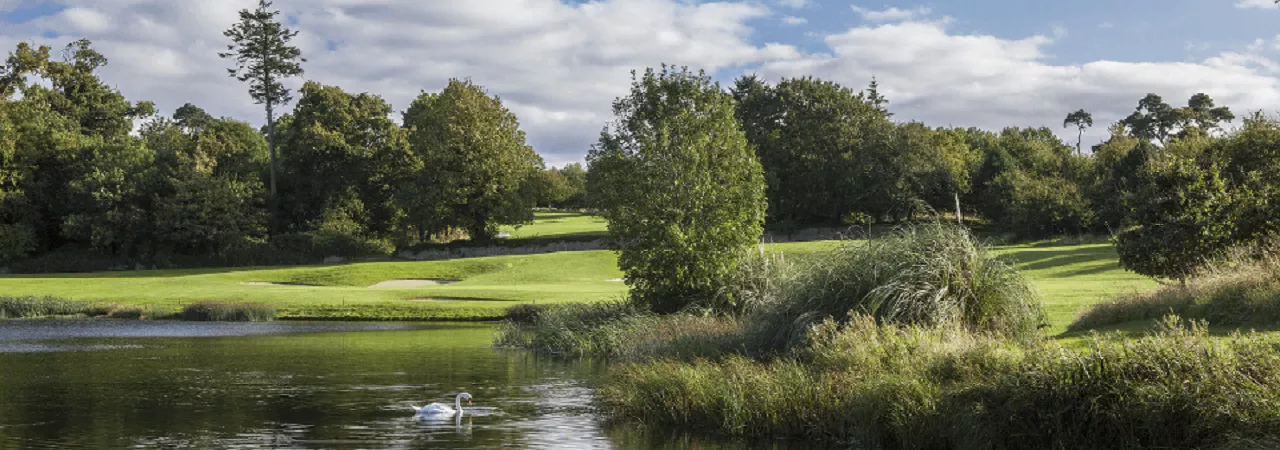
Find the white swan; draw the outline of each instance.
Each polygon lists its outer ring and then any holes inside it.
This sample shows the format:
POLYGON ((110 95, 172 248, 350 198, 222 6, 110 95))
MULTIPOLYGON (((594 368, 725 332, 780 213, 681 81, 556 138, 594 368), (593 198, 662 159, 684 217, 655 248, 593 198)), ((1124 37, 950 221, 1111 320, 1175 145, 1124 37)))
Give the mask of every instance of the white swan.
POLYGON ((472 397, 469 393, 464 392, 457 395, 454 408, 450 408, 446 404, 436 403, 432 403, 423 407, 411 406, 416 412, 417 416, 446 416, 461 415, 463 411, 461 405, 461 401, 465 398, 470 406, 472 397))

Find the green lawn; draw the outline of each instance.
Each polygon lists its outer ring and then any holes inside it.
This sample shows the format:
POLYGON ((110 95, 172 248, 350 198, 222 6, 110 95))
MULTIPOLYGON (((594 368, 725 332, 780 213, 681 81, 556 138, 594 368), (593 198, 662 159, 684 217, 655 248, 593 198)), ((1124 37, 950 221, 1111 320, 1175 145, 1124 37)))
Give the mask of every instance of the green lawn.
MULTIPOLYGON (((418 262, 379 262, 321 266, 125 272, 64 275, 0 275, 0 296, 49 295, 77 300, 159 306, 176 309, 199 300, 246 301, 274 304, 286 318, 404 319, 482 319, 499 317, 507 306, 519 303, 587 302, 620 297, 625 293, 625 284, 614 281, 623 275, 616 269, 616 256, 608 250, 418 262), (456 284, 400 289, 370 289, 371 284, 397 279, 461 280, 456 284), (289 284, 285 286, 244 284, 262 282, 289 284)), ((1119 269, 1113 247, 1106 244, 1055 246, 1029 244, 997 248, 999 253, 1010 258, 1034 282, 1043 295, 1055 334, 1061 332, 1080 310, 1116 294, 1154 288, 1153 282, 1119 269)), ((771 244, 766 249, 783 253, 789 260, 800 261, 807 255, 838 245, 831 241, 771 244)))

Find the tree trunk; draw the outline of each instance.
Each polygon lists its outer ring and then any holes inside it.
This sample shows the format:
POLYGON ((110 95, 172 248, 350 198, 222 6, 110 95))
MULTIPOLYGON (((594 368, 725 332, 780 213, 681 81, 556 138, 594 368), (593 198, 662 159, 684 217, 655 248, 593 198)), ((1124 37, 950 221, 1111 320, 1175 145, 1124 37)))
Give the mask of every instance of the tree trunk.
POLYGON ((1079 129, 1078 138, 1077 149, 1077 153, 1082 155, 1082 137, 1084 128, 1082 127, 1080 128, 1079 129))
POLYGON ((959 225, 963 226, 963 218, 961 208, 960 198, 957 190, 955 193, 955 208, 957 219, 959 225))
POLYGON ((266 103, 267 123, 267 138, 269 153, 269 193, 270 225, 271 235, 276 235, 279 231, 279 203, 277 191, 276 159, 276 151, 274 127, 273 106, 269 99, 266 103))

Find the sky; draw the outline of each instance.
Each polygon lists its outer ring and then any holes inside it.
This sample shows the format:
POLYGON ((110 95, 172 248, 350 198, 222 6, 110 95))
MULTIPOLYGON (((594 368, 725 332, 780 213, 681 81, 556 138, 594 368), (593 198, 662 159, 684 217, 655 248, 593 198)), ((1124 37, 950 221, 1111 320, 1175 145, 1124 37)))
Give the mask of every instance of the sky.
MULTIPOLYGON (((306 59, 304 77, 288 82, 295 89, 307 80, 380 95, 402 112, 421 91, 440 91, 450 78, 469 78, 499 97, 518 116, 531 144, 551 167, 581 161, 612 116, 610 102, 628 92, 631 72, 665 63, 705 70, 727 86, 738 76, 753 72, 768 80, 811 75, 861 90, 875 76, 896 120, 997 130, 1010 126, 1050 126, 1073 145, 1077 134, 1061 125, 1067 113, 1081 108, 1092 112, 1097 126, 1084 136, 1086 147, 1105 138, 1107 126, 1128 114, 1145 93, 1157 93, 1176 106, 1203 91, 1241 115, 1249 111, 1280 112, 1280 9, 1270 0, 1077 0, 1069 3, 1034 0, 835 1, 819 0, 459 0, 276 0, 306 59)), ((165 115, 188 101, 214 113, 262 125, 266 114, 249 98, 246 86, 227 76, 228 61, 217 57, 228 41, 221 33, 238 20, 237 10, 254 7, 256 0, 0 0, 0 46, 8 52, 24 41, 58 48, 85 37, 111 61, 100 76, 132 100, 153 100, 165 115)))

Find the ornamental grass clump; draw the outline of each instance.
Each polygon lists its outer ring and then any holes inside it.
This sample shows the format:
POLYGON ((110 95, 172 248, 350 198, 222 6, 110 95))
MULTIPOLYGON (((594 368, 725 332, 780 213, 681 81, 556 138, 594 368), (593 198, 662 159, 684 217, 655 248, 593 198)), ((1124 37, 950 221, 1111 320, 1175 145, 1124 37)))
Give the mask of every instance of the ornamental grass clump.
POLYGON ((996 256, 964 228, 935 223, 902 227, 885 236, 867 241, 853 241, 810 260, 760 317, 762 345, 778 348, 795 346, 803 341, 809 327, 828 318, 846 318, 851 313, 869 315, 882 324, 940 325, 958 324, 969 330, 1020 338, 1032 337, 1045 322, 1039 297, 1026 278, 996 256))

